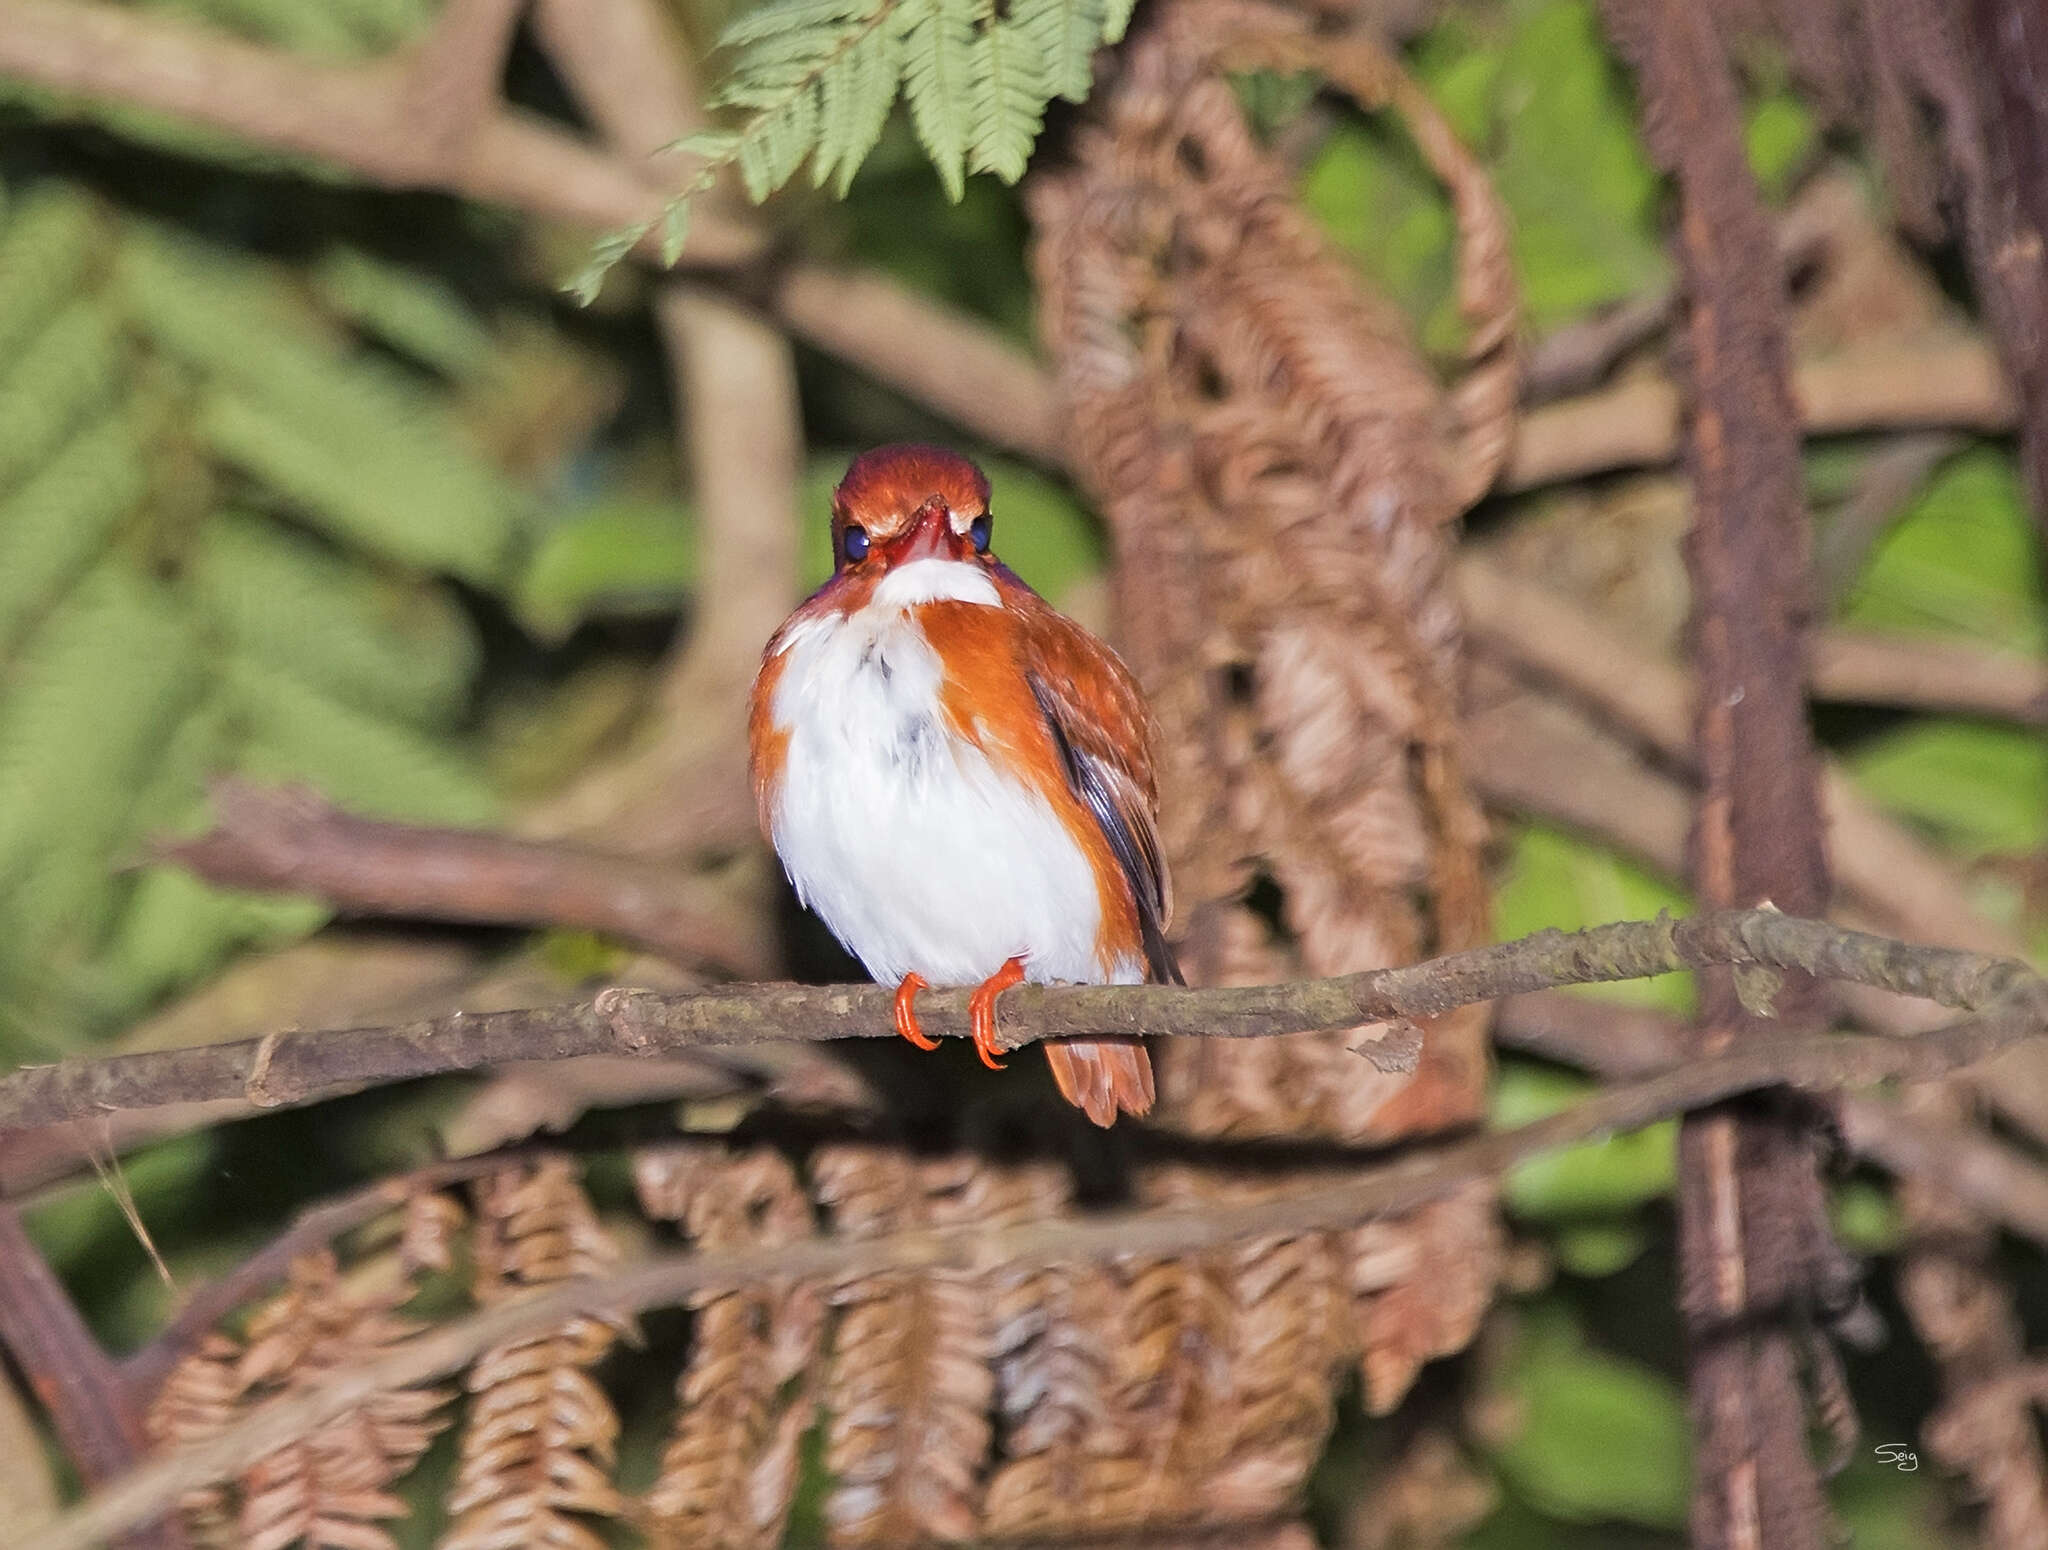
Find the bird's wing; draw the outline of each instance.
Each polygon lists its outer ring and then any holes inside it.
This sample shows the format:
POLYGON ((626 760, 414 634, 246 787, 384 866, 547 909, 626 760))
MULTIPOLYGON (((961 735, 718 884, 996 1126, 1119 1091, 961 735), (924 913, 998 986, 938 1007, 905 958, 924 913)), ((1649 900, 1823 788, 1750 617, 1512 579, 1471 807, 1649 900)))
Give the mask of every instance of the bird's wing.
POLYGON ((1153 979, 1163 983, 1185 983, 1164 936, 1173 904, 1156 825, 1157 787, 1153 759, 1156 726, 1141 690, 1126 665, 1090 634, 1021 586, 1005 589, 1007 605, 1021 616, 1025 669, 1035 701, 1058 750, 1070 789, 1089 810, 1113 853, 1136 906, 1145 957, 1153 979))

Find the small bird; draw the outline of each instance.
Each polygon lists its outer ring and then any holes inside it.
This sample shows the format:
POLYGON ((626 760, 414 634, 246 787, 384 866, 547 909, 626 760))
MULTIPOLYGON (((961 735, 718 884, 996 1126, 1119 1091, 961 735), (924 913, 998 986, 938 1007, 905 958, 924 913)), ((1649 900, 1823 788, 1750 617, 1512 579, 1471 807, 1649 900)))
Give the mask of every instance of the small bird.
MULTIPOLYGON (((1183 983, 1165 937, 1171 898, 1158 840, 1153 718, 1133 675, 1109 648, 1051 607, 993 555, 989 481, 971 461, 946 449, 898 444, 865 452, 853 462, 832 499, 834 574, 769 641, 750 701, 751 771, 763 826, 800 898, 883 985, 896 985, 895 1028, 923 1050, 937 1047, 919 1030, 913 998, 927 984, 972 985, 971 1026, 983 1063, 998 1070, 995 997, 1015 983, 1183 983)), ((1045 1050, 1060 1092, 1099 1126, 1148 1111, 1156 1096, 1149 1056, 1137 1038, 1047 1040, 1045 1050)))

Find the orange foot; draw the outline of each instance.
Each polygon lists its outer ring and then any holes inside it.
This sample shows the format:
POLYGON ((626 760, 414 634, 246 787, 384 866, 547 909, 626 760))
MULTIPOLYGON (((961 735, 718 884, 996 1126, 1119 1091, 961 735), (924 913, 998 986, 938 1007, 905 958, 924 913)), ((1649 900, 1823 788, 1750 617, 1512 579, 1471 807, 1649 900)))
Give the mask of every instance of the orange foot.
POLYGON ((903 978, 895 994, 893 1011, 895 1029, 899 1034, 921 1050, 930 1051, 938 1049, 938 1042, 924 1035, 919 1026, 914 1006, 914 998, 918 990, 925 988, 927 983, 923 978, 915 973, 908 973, 903 978))
POLYGON ((1024 981, 1024 971, 1021 957, 1012 957, 993 975, 972 992, 969 1003, 970 1021, 974 1043, 984 1065, 995 1070, 1004 1069, 1005 1063, 996 1058, 1001 1048, 996 1042, 995 1001, 1002 991, 1024 981))

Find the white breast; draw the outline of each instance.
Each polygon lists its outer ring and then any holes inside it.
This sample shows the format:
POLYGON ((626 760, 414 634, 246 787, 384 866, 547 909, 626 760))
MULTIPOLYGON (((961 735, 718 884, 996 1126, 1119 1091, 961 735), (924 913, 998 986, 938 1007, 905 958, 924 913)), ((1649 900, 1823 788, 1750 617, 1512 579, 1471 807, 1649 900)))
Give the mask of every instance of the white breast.
POLYGON ((788 741, 781 781, 771 805, 772 839, 797 892, 879 982, 893 984, 912 971, 936 985, 974 984, 1020 955, 1032 981, 1137 981, 1144 976, 1135 958, 1106 968, 1097 958, 1100 901, 1091 865, 1059 818, 1042 799, 946 731, 939 714, 940 665, 908 610, 938 597, 1002 607, 993 583, 975 566, 929 559, 890 573, 867 606, 852 615, 812 620, 785 639, 786 664, 770 712, 788 741))

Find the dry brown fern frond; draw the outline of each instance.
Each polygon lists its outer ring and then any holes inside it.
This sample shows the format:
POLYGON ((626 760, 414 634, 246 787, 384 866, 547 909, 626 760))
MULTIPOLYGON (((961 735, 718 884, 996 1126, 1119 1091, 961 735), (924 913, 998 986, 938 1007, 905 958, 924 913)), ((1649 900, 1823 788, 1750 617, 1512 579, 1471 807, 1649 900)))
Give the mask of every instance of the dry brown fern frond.
MULTIPOLYGON (((245 1408, 244 1389, 236 1368, 243 1349, 240 1342, 218 1331, 208 1333, 191 1353, 175 1364, 146 1415, 146 1430, 152 1444, 160 1451, 194 1445, 212 1439, 239 1418, 245 1408)), ((235 1543, 235 1513, 230 1487, 219 1483, 185 1493, 177 1505, 189 1538, 202 1550, 226 1550, 235 1543)))
MULTIPOLYGON (((677 1383, 678 1413, 656 1477, 641 1506, 651 1546, 715 1550, 769 1550, 781 1542, 799 1478, 801 1442, 816 1412, 815 1368, 823 1331, 824 1299, 814 1286, 786 1282, 699 1296, 690 1357, 677 1383)), ((780 1154, 766 1147, 735 1155, 719 1145, 690 1143, 644 1150, 635 1157, 635 1180, 642 1207, 651 1218, 679 1221, 698 1248, 710 1251, 789 1244, 813 1233, 811 1205, 795 1172, 780 1154)))
MULTIPOLYGON (((1120 1288, 1114 1273, 1101 1267, 1056 1265, 998 1275, 993 1287, 996 1394, 1003 1460, 990 1479, 983 1507, 983 1531, 996 1538, 1056 1537, 1099 1533, 1119 1522, 1117 1498, 1130 1479, 1125 1463, 1135 1447, 1124 1418, 1114 1410, 1120 1288)), ((987 1193, 990 1226, 1059 1217, 1072 1210, 1072 1181, 1065 1167, 1036 1165, 998 1171, 987 1193)))
MULTIPOLYGON (((395 1550, 395 1541, 381 1524, 408 1511, 388 1487, 406 1474, 446 1423, 444 1391, 402 1390, 376 1395, 355 1410, 256 1461, 234 1485, 193 1493, 180 1506, 199 1543, 265 1550, 300 1544, 314 1550, 395 1550)), ((316 1386, 336 1373, 370 1362, 418 1327, 393 1311, 411 1295, 409 1279, 344 1279, 333 1252, 324 1250, 293 1260, 285 1289, 251 1316, 245 1343, 214 1333, 172 1371, 151 1410, 149 1431, 159 1446, 186 1446, 216 1434, 256 1405, 281 1394, 316 1386)))
MULTIPOLYGON (((491 1349, 475 1363, 466 1381, 471 1396, 462 1431, 458 1475, 447 1502, 452 1522, 439 1541, 441 1550, 499 1550, 508 1546, 546 1546, 558 1550, 601 1550, 607 1539, 589 1519, 617 1516, 624 1505, 610 1478, 619 1424, 611 1402, 588 1374, 616 1339, 617 1330, 598 1319, 576 1318, 553 1331, 491 1349)), ((568 1159, 550 1156, 485 1175, 474 1184, 476 1296, 486 1304, 529 1288, 601 1272, 617 1261, 617 1249, 600 1225, 568 1159)))
MULTIPOLYGON (((1223 978, 1229 943, 1258 929, 1233 918, 1258 874, 1278 882, 1297 971, 1334 974, 1475 944, 1485 930, 1478 809, 1457 768, 1459 618, 1448 574, 1452 520, 1498 466, 1512 407, 1514 306, 1500 210, 1483 176, 1399 68, 1360 36, 1316 34, 1303 16, 1249 0, 1177 0, 1158 9, 1077 144, 1076 169, 1034 188, 1039 292, 1081 468, 1102 498, 1119 543, 1127 646, 1157 705, 1171 753, 1165 819, 1179 893, 1188 900, 1186 960, 1205 981, 1223 978), (1226 72, 1255 67, 1320 71, 1376 106, 1392 102, 1451 189, 1463 232, 1462 277, 1475 365, 1455 395, 1440 388, 1390 307, 1368 294, 1294 199, 1286 174, 1255 141, 1226 72)), ((1472 1015, 1442 1020, 1415 1077, 1371 1077, 1328 1035, 1241 1045, 1205 1040, 1165 1051, 1161 1082, 1170 1115, 1206 1132, 1384 1139, 1474 1119, 1483 1078, 1482 1026, 1472 1015)))
MULTIPOLYGON (((1515 298, 1501 210, 1485 178, 1414 84, 1373 43, 1257 0, 1170 0, 1154 10, 1075 143, 1075 167, 1033 188, 1042 330, 1057 365, 1078 466, 1100 497, 1118 544, 1126 645, 1160 716, 1167 746, 1164 827, 1184 912, 1183 962, 1200 983, 1266 982, 1394 964, 1484 940, 1483 821, 1459 767, 1460 623, 1449 572, 1455 516, 1486 487, 1504 452, 1513 411, 1515 298), (1462 234, 1459 287, 1471 329, 1467 375, 1448 393, 1431 374, 1394 309, 1369 293, 1295 200, 1286 172, 1255 139, 1228 76, 1249 68, 1318 73, 1372 107, 1393 106, 1449 191, 1462 234), (1246 903, 1261 877, 1280 889, 1277 927, 1246 903)), ((1162 1117, 1201 1134, 1389 1140, 1476 1121, 1484 1098, 1484 1012, 1436 1019, 1413 1077, 1365 1072, 1342 1036, 1178 1043, 1160 1054, 1162 1117)), ((1379 1404, 1424 1360, 1470 1340, 1485 1291, 1437 1305, 1353 1267, 1338 1278, 1373 1287, 1359 1313, 1379 1404)), ((1384 1231, 1414 1234, 1417 1265, 1436 1242, 1488 1242, 1491 1203, 1462 1197, 1432 1205, 1384 1231)))
MULTIPOLYGON (((835 1481, 824 1511, 831 1540, 836 1545, 900 1545, 968 1539, 978 1529, 983 1470, 990 1450, 996 1342, 991 1311, 994 1291, 986 1280, 951 1272, 871 1276, 840 1284, 830 1294, 838 1313, 825 1381, 826 1467, 835 1481)), ((924 1160, 878 1146, 847 1145, 824 1148, 810 1162, 815 1194, 830 1209, 838 1232, 853 1237, 981 1220, 988 1204, 989 1170, 978 1159, 964 1156, 924 1160)))

